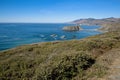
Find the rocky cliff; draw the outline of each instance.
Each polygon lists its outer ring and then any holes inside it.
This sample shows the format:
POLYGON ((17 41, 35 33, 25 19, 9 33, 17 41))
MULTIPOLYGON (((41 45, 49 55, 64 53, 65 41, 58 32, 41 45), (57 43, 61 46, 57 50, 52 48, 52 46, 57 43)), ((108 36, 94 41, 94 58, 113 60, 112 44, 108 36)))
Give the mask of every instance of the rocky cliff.
POLYGON ((67 31, 78 31, 83 29, 79 26, 65 26, 65 28, 64 26, 62 30, 67 31))

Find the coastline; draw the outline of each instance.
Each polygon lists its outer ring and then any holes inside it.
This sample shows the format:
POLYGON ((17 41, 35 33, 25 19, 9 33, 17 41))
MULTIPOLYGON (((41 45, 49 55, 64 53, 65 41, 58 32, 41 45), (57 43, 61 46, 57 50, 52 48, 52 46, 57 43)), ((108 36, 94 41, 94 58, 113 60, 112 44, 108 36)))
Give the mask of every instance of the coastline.
MULTIPOLYGON (((70 23, 68 24, 46 24, 48 25, 44 24, 41 25, 37 24, 32 25, 30 24, 23 24, 25 25, 21 24, 14 25, 12 24, 8 25, 4 24, 5 25, 0 25, 1 27, 0 32, 2 32, 1 36, 8 36, 6 37, 1 38, 3 37, 1 37, 0 43, 2 43, 0 49, 1 49, 0 51, 7 49, 12 48, 16 46, 29 44, 34 43, 45 42, 54 41, 59 40, 57 41, 62 40, 60 41, 64 40, 79 39, 84 38, 90 36, 97 35, 95 34, 100 34, 99 32, 95 31, 88 31, 88 32, 84 30, 82 30, 75 32, 67 32, 62 30, 63 27, 67 25, 68 26, 77 25, 75 24, 70 25, 72 24, 70 23), (9 33, 9 30, 10 26, 12 30, 11 29, 9 33), (6 32, 6 34, 3 33, 6 32), (25 32, 24 30, 25 28, 25 32)), ((89 27, 88 25, 87 27, 89 27)))
MULTIPOLYGON (((101 34, 94 36, 87 37, 80 40, 76 40, 51 42, 46 42, 33 44, 20 46, 12 49, 1 52, 0 53, 0 66, 3 70, 4 67, 2 66, 6 65, 6 67, 5 68, 10 66, 11 68, 4 69, 4 71, 0 72, 3 75, 0 75, 1 78, 1 76, 3 77, 7 75, 7 74, 11 74, 11 75, 14 79, 15 77, 17 78, 20 76, 18 75, 14 75, 14 73, 21 73, 23 71, 22 73, 24 74, 32 74, 32 77, 29 77, 22 75, 21 74, 22 78, 34 79, 34 75, 38 76, 37 79, 41 79, 38 77, 41 76, 44 80, 44 76, 48 76, 46 77, 52 76, 52 74, 50 75, 48 74, 55 70, 57 69, 59 71, 66 69, 72 66, 71 64, 73 64, 77 61, 79 64, 75 64, 75 66, 77 66, 81 65, 82 67, 78 68, 79 67, 74 68, 74 66, 71 68, 73 69, 77 69, 77 73, 75 70, 72 74, 73 76, 75 72, 77 74, 70 79, 76 78, 75 77, 79 79, 83 79, 86 75, 87 78, 92 78, 90 77, 89 76, 90 73, 94 79, 95 76, 100 77, 100 76, 103 77, 107 74, 107 69, 105 68, 108 68, 109 64, 107 61, 103 61, 103 59, 109 60, 109 58, 104 56, 107 53, 113 49, 115 51, 116 49, 120 49, 120 44, 119 40, 120 40, 119 36, 120 32, 106 32, 108 33, 101 34), (87 65, 89 65, 89 67, 85 68, 86 69, 82 68, 84 65, 87 66, 84 64, 84 59, 86 63, 87 60, 87 65), (79 62, 79 59, 83 59, 84 58, 83 62, 79 62), (82 75, 81 77, 77 77, 81 74, 84 74, 84 77, 82 75), (43 75, 43 74, 46 70, 47 73, 43 75), (34 73, 32 72, 37 71, 39 72, 34 73), (78 72, 78 71, 82 69, 82 71, 78 72), (20 67, 18 66, 17 65, 17 64, 21 66, 20 67), (16 72, 15 70, 17 69, 18 71, 16 72), (76 61, 71 61, 71 60, 75 60, 76 61), (92 63, 91 61, 92 59, 93 61, 92 63), (13 70, 12 72, 9 70, 13 70), (31 71, 28 70, 30 69, 31 71), (100 70, 100 75, 99 73, 100 70), (90 58, 90 62, 89 61, 90 58), (49 71, 50 68, 50 72, 49 71), (104 63, 106 64, 103 64, 104 63), (60 66, 62 67, 59 67, 60 66), (11 72, 8 72, 9 71, 11 72)), ((56 73, 60 76, 61 76, 60 73, 56 73)), ((71 74, 70 70, 67 72, 71 74)), ((62 78, 63 76, 66 74, 63 74, 62 78)), ((109 54, 112 55, 114 54, 109 54)), ((68 78, 67 76, 66 78, 68 78)))

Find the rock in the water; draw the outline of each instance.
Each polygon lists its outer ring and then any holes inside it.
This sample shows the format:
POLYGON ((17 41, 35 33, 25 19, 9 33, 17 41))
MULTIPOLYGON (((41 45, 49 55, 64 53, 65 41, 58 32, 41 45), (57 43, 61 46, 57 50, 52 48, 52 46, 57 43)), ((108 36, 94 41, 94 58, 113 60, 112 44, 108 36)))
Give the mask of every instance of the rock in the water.
POLYGON ((78 31, 83 29, 79 26, 65 26, 65 28, 64 26, 62 30, 67 31, 78 31))

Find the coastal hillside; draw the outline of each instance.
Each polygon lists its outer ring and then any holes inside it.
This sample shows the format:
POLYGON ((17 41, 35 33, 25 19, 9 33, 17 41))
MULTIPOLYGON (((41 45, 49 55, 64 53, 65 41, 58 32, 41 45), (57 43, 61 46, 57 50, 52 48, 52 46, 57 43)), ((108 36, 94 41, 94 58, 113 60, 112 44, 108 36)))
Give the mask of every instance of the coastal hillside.
POLYGON ((118 31, 114 31, 116 32, 109 32, 99 35, 94 36, 79 40, 62 41, 39 43, 35 44, 27 45, 22 46, 8 50, 0 52, 0 80, 99 80, 105 77, 108 78, 105 75, 109 74, 109 67, 113 62, 113 61, 119 57, 120 57, 119 53, 120 51, 120 32, 118 31))
POLYGON ((109 17, 111 18, 97 19, 92 18, 84 19, 79 19, 72 22, 73 23, 84 25, 97 25, 102 27, 98 30, 105 31, 116 31, 120 30, 120 18, 109 17))
POLYGON ((79 19, 71 22, 74 23, 84 25, 100 25, 108 23, 115 22, 117 23, 120 22, 120 18, 117 18, 112 17, 108 18, 98 19, 91 18, 83 19, 79 19))
POLYGON ((100 25, 103 26, 98 30, 105 31, 120 31, 120 22, 113 22, 109 23, 100 25))

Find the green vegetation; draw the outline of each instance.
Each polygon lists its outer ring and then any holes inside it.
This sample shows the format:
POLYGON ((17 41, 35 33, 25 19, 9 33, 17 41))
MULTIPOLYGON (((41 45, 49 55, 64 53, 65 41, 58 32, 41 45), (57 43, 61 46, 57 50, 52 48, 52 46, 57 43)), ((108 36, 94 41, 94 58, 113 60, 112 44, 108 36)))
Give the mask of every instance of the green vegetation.
POLYGON ((49 42, 22 46, 12 49, 0 52, 0 80, 85 80, 95 78, 100 78, 104 76, 107 72, 108 66, 112 61, 109 60, 108 57, 105 57, 106 53, 110 55, 108 52, 111 50, 118 49, 120 49, 120 32, 110 32, 108 33, 103 34, 95 36, 94 36, 79 40, 75 40, 59 42, 49 42))

